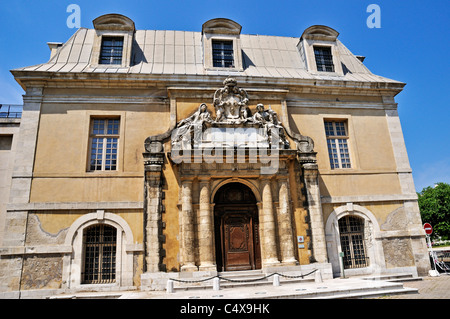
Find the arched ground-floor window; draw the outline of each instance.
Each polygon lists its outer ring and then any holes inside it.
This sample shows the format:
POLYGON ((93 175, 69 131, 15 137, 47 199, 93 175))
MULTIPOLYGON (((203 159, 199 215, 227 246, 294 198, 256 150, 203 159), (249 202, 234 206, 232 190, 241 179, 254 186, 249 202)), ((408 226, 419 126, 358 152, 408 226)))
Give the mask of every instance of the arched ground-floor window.
POLYGON ((367 256, 365 244, 364 223, 364 219, 354 216, 347 215, 339 219, 338 223, 339 225, 339 233, 342 252, 344 253, 343 259, 344 269, 360 268, 369 266, 369 259, 367 256))
POLYGON ((325 226, 326 239, 327 243, 327 250, 329 261, 332 265, 334 276, 340 276, 344 275, 343 270, 345 270, 345 275, 364 275, 382 272, 386 266, 382 243, 377 237, 380 233, 380 228, 374 214, 369 210, 363 206, 351 203, 346 204, 335 208, 332 213, 328 216, 325 226))
POLYGON ((103 284, 102 289, 113 289, 118 286, 123 287, 132 287, 134 283, 134 255, 143 253, 143 249, 142 245, 134 241, 132 230, 126 221, 121 217, 116 214, 98 210, 98 211, 82 215, 72 223, 66 235, 65 244, 67 247, 71 247, 70 254, 65 255, 63 261, 63 288, 68 289, 80 290, 85 289, 91 285, 95 285, 95 289, 103 284))
POLYGON ((116 259, 117 231, 115 227, 103 224, 99 224, 88 227, 84 230, 83 237, 83 253, 84 257, 82 278, 84 284, 114 283, 116 279, 116 259))

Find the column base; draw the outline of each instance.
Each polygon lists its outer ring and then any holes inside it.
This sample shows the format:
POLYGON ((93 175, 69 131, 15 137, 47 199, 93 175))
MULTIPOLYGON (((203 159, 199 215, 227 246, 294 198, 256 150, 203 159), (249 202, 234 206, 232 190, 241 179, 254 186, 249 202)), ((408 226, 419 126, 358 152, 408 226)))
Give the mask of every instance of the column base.
POLYGON ((193 264, 187 264, 182 266, 181 267, 181 272, 193 272, 198 271, 198 267, 193 264))
POLYGON ((215 264, 211 263, 203 263, 205 264, 201 264, 198 268, 199 268, 199 271, 215 271, 217 270, 217 266, 215 264))
POLYGON ((281 266, 295 266, 299 265, 299 262, 294 258, 289 258, 285 260, 284 260, 281 262, 281 266))
POLYGON ((275 258, 273 258, 265 260, 262 262, 263 266, 262 268, 278 266, 280 266, 280 262, 279 260, 275 258))

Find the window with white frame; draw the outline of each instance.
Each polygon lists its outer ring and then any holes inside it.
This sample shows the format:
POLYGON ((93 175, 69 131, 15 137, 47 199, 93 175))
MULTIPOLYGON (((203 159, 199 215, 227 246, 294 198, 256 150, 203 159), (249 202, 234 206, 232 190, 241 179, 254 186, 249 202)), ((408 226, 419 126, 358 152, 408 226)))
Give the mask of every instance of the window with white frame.
POLYGON ((348 144, 348 140, 347 121, 329 121, 325 120, 325 129, 331 169, 342 168, 351 168, 350 156, 348 144))
POLYGON ((90 154, 89 171, 112 171, 117 170, 119 134, 120 119, 116 118, 106 118, 102 119, 98 118, 94 118, 91 120, 90 135, 90 154))

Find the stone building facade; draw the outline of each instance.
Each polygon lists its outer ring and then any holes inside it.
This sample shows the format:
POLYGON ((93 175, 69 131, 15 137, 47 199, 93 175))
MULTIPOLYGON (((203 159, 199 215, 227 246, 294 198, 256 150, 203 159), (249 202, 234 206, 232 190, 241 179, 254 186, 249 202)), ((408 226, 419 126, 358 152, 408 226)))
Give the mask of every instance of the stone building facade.
POLYGON ((9 202, 3 215, 5 227, 0 256, 0 289, 5 297, 36 297, 66 291, 121 289, 160 289, 169 276, 205 276, 224 271, 260 269, 265 272, 295 272, 319 269, 325 278, 338 277, 344 267, 346 275, 406 272, 421 275, 428 273, 429 265, 424 234, 395 99, 405 84, 373 74, 362 63, 364 58, 353 54, 337 39, 338 32, 326 26, 311 26, 296 38, 241 34, 241 25, 228 19, 212 19, 203 24, 201 32, 148 30, 136 30, 133 20, 121 15, 109 14, 93 20, 94 29, 81 28, 65 43, 49 43, 52 58, 46 63, 11 71, 26 93, 11 182, 9 202))

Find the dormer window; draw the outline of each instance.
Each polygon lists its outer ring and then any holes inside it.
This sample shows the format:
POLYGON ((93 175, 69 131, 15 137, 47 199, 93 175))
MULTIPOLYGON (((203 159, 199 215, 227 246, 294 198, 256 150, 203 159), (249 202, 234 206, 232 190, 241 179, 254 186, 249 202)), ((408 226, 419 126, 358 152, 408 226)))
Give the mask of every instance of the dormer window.
POLYGON ((202 38, 204 58, 204 66, 206 70, 210 70, 215 72, 224 69, 228 72, 231 71, 243 71, 243 65, 240 38, 241 26, 237 23, 231 20, 222 18, 217 18, 205 22, 202 27, 202 38))
POLYGON ((320 25, 315 25, 306 29, 303 33, 297 46, 299 50, 300 55, 303 60, 308 71, 313 74, 320 74, 323 72, 333 73, 333 75, 337 75, 344 76, 343 71, 341 58, 339 54, 337 38, 339 34, 337 31, 329 27, 320 25))
POLYGON ((102 37, 102 41, 99 64, 112 64, 119 65, 122 63, 123 47, 123 37, 102 37))
POLYGON ((328 47, 314 46, 314 52, 317 71, 326 72, 334 72, 333 55, 332 57, 331 47, 328 47))
POLYGON ((117 14, 108 14, 99 17, 93 20, 95 31, 93 50, 91 56, 90 63, 92 67, 107 68, 130 67, 131 63, 133 36, 134 38, 135 26, 133 21, 127 17, 117 14))
POLYGON ((233 41, 212 40, 213 67, 234 67, 233 46, 233 41))

